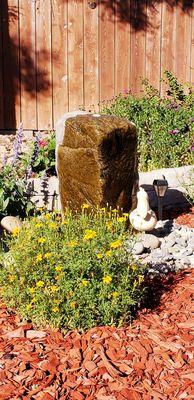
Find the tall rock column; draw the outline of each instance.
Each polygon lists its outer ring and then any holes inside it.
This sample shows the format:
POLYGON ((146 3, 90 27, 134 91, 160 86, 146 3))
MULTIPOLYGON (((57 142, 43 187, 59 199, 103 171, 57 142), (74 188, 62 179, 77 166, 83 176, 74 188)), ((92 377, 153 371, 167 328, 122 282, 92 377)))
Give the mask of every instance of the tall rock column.
POLYGON ((108 203, 114 208, 118 206, 123 207, 124 211, 128 211, 135 206, 136 196, 136 192, 133 191, 137 174, 137 132, 134 124, 125 119, 114 116, 96 116, 88 114, 86 115, 78 115, 72 118, 66 119, 63 141, 58 147, 57 154, 57 165, 59 180, 59 185, 61 201, 63 210, 67 205, 74 210, 79 209, 83 203, 102 207, 108 203))

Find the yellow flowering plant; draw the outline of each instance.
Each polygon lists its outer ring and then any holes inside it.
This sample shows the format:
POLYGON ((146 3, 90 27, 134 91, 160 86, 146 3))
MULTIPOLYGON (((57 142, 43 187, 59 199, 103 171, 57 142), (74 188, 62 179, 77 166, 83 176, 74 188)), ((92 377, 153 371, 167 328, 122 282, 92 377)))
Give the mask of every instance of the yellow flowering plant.
POLYGON ((48 213, 44 211, 37 217, 33 217, 23 222, 23 226, 16 236, 7 239, 9 248, 9 260, 1 263, 6 266, 0 269, 0 285, 2 289, 2 297, 8 304, 15 307, 25 318, 29 318, 40 326, 49 325, 69 329, 86 329, 98 325, 120 325, 130 320, 132 314, 141 301, 144 291, 143 287, 144 281, 143 267, 136 262, 126 250, 124 245, 129 235, 125 223, 127 217, 116 209, 110 211, 105 208, 95 210, 83 205, 81 212, 74 214, 69 210, 65 210, 65 219, 57 213, 48 213))

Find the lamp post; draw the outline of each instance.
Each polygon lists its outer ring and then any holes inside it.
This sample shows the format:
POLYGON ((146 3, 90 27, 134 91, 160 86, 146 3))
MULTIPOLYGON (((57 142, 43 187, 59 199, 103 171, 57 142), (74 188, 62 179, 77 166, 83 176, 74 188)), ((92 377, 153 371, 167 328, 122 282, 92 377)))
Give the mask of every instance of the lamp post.
POLYGON ((168 183, 164 176, 164 179, 157 179, 153 181, 153 185, 158 199, 158 220, 162 220, 162 213, 163 203, 163 199, 166 193, 168 187, 168 183))

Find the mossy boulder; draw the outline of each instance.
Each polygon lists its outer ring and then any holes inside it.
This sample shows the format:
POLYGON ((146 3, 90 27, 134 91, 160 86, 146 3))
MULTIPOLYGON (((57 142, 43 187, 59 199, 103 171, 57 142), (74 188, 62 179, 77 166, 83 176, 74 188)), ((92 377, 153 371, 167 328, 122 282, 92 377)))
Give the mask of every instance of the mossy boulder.
POLYGON ((57 153, 57 158, 60 194, 63 210, 68 204, 73 210, 79 209, 83 203, 88 203, 93 206, 98 205, 102 207, 108 203, 114 208, 118 206, 122 207, 126 211, 130 210, 132 206, 135 206, 136 196, 136 188, 134 189, 137 177, 137 132, 134 124, 125 119, 114 116, 95 116, 89 114, 85 115, 80 115, 66 120, 63 141, 58 147, 57 153))

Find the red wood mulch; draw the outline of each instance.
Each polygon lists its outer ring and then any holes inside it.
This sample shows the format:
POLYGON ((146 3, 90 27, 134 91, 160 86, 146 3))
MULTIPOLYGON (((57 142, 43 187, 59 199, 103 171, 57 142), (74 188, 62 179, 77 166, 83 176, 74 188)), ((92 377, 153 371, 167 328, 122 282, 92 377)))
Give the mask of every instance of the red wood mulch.
POLYGON ((60 332, 52 331, 34 331, 31 324, 21 325, 19 317, 9 310, 2 304, 0 308, 0 399, 33 399, 51 400, 56 399, 89 400, 139 400, 194 399, 194 372, 193 341, 192 303, 194 276, 194 270, 191 270, 181 276, 175 278, 175 283, 171 291, 162 295, 159 309, 152 311, 142 311, 130 327, 118 329, 106 327, 99 327, 82 334, 75 332, 68 333, 64 338, 60 332))
POLYGON ((192 228, 194 228, 194 206, 190 208, 189 212, 187 211, 184 212, 186 213, 183 213, 176 218, 176 222, 181 225, 186 225, 192 228))

